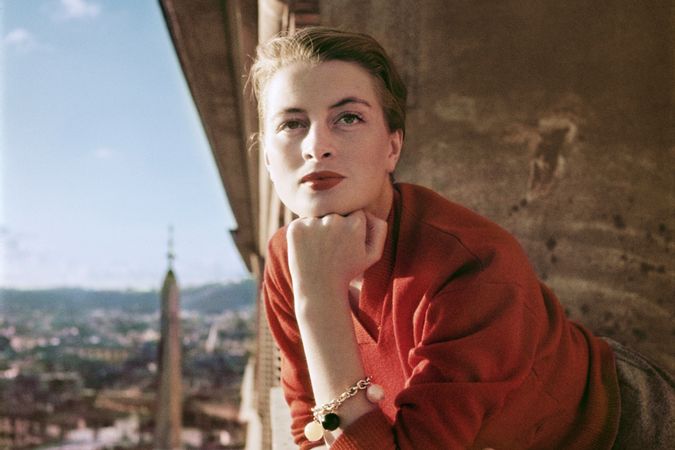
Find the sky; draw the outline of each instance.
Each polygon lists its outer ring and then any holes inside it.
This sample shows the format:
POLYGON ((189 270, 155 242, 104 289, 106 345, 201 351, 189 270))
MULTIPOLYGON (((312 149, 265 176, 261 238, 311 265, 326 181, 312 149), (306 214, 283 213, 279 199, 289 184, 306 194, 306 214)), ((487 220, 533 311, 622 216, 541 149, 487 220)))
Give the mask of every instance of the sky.
POLYGON ((0 287, 28 289, 60 287, 79 287, 99 289, 159 289, 167 266, 168 227, 173 225, 176 276, 183 287, 238 280, 249 276, 230 238, 229 230, 236 227, 214 161, 156 0, 0 0, 0 287))

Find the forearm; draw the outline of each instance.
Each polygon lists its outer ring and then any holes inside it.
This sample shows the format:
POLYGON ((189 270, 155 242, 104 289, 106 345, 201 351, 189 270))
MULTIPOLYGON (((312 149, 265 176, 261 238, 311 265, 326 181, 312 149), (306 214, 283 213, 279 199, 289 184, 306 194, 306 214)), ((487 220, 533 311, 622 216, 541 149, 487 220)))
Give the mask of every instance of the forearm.
MULTIPOLYGON (((317 405, 324 404, 337 397, 357 381, 366 377, 355 336, 348 298, 348 287, 321 293, 301 294, 296 299, 296 315, 305 353, 315 399, 317 405), (317 302, 315 296, 330 296, 317 302)), ((364 414, 372 410, 375 406, 366 400, 366 396, 359 394, 345 402, 339 409, 340 427, 343 429, 364 414)))
MULTIPOLYGON (((289 272, 291 276, 294 302, 294 312, 307 363, 307 368, 316 404, 323 405, 338 397, 356 382, 366 377, 355 336, 349 302, 349 284, 380 258, 386 237, 387 225, 385 221, 360 210, 346 216, 329 214, 320 218, 303 218, 293 221, 287 228, 289 272)), ((374 408, 366 399, 366 395, 357 395, 344 402, 337 412, 340 419, 339 427, 333 434, 327 433, 327 443, 331 443, 330 437, 338 435, 340 431, 374 408)))

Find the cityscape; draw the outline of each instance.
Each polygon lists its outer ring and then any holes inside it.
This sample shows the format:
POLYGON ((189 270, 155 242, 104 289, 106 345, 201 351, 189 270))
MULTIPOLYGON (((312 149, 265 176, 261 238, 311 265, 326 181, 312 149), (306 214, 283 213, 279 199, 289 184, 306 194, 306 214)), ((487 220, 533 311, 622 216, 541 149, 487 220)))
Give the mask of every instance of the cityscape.
MULTIPOLYGON (((99 291, 78 289, 18 290, 2 289, 0 293, 0 449, 145 449, 153 448, 156 396, 158 386, 160 334, 160 293, 156 291, 99 291)), ((256 284, 251 279, 231 284, 215 284, 181 290, 180 298, 180 317, 182 364, 182 443, 184 448, 217 449, 243 449, 245 442, 245 430, 239 418, 242 379, 254 341, 256 284)))

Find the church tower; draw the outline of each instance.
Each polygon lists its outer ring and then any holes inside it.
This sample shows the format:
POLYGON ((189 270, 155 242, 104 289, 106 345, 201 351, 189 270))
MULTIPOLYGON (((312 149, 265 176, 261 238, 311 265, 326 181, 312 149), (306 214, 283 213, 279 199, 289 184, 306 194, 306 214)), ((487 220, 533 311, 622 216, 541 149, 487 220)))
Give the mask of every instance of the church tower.
POLYGON ((169 230, 168 253, 168 269, 161 292, 161 335, 158 356, 158 374, 159 378, 156 407, 154 448, 166 450, 181 449, 182 405, 181 347, 181 339, 179 309, 179 290, 176 278, 173 272, 173 261, 175 257, 173 250, 173 230, 171 226, 169 230))

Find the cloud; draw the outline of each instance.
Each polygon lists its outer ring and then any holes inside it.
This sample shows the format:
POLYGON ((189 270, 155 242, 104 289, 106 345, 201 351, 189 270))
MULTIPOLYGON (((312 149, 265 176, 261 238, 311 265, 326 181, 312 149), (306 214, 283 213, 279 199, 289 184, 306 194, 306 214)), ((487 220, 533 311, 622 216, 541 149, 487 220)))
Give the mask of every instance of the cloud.
POLYGON ((17 233, 3 225, 4 226, 0 226, 0 261, 15 261, 24 260, 29 257, 31 252, 29 248, 32 244, 33 236, 25 233, 17 233))
POLYGON ((86 0, 61 0, 61 5, 62 9, 59 18, 68 19, 84 19, 97 17, 100 13, 101 10, 100 5, 86 0))
POLYGON ((37 45, 37 41, 33 34, 23 28, 16 28, 7 33, 3 39, 3 43, 7 46, 16 48, 20 50, 26 51, 34 49, 37 45))
POLYGON ((116 154, 116 152, 112 149, 105 147, 98 147, 100 148, 96 148, 93 152, 93 156, 97 159, 104 160, 108 160, 113 158, 116 154))
POLYGON ((26 261, 30 261, 31 257, 31 253, 26 244, 30 245, 30 236, 14 232, 4 225, 0 225, 0 287, 7 287, 8 283, 12 278, 12 268, 23 265, 26 261))

